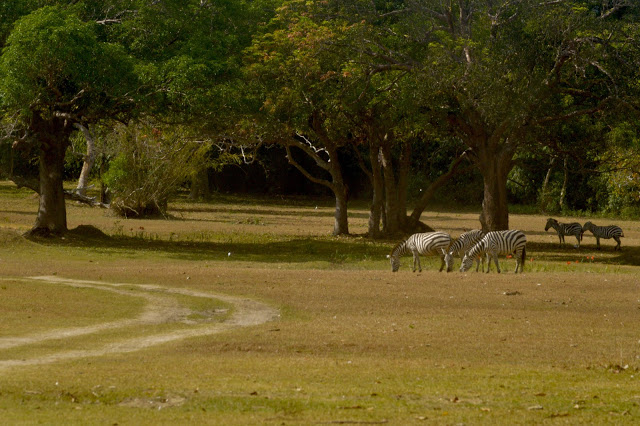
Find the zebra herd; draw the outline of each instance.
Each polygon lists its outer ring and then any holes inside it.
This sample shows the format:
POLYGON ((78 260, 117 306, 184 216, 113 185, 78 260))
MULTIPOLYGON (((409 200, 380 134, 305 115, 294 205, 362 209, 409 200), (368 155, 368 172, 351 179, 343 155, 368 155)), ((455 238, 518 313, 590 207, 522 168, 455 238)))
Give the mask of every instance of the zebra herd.
MULTIPOLYGON (((478 229, 462 233, 454 242, 447 232, 431 232, 414 234, 394 247, 388 257, 391 263, 392 271, 397 272, 400 266, 400 257, 409 251, 413 256, 413 273, 417 269, 422 272, 419 255, 438 255, 441 260, 440 272, 446 267, 448 273, 453 270, 453 256, 462 257, 461 272, 469 271, 475 260, 477 273, 482 262, 483 273, 486 259, 488 273, 491 267, 492 258, 499 274, 501 270, 497 256, 515 254, 516 264, 515 273, 523 271, 526 255, 526 236, 522 231, 514 230, 484 232, 478 229)), ((568 235, 575 235, 577 242, 578 249, 585 231, 590 231, 596 237, 597 249, 600 249, 600 238, 607 239, 612 238, 618 243, 614 250, 619 250, 621 244, 620 237, 624 237, 622 229, 617 225, 603 226, 597 226, 588 221, 583 227, 578 223, 561 223, 552 218, 548 218, 545 231, 554 228, 558 235, 561 244, 565 244, 564 237, 568 235)))
POLYGON ((590 231, 596 239, 597 250, 600 250, 600 239, 608 239, 613 238, 617 244, 614 248, 614 250, 621 250, 621 242, 620 238, 625 236, 622 230, 618 225, 598 226, 589 221, 582 226, 578 222, 568 223, 559 223, 556 219, 548 218, 544 231, 548 231, 551 227, 555 229, 559 238, 561 246, 565 244, 564 236, 569 235, 574 235, 578 241, 575 247, 579 248, 585 231, 590 231))
POLYGON ((448 272, 453 270, 453 255, 464 257, 459 271, 464 272, 469 270, 475 259, 477 272, 481 262, 484 270, 485 256, 488 263, 486 272, 489 272, 492 258, 496 266, 497 271, 501 272, 498 259, 499 255, 515 253, 517 262, 515 272, 523 271, 526 249, 526 236, 519 230, 496 231, 484 233, 480 230, 474 230, 463 233, 453 244, 450 235, 444 232, 433 232, 413 234, 407 239, 397 244, 392 250, 389 256, 393 273, 397 271, 400 265, 399 257, 409 251, 413 256, 413 273, 417 266, 420 273, 421 269, 419 255, 437 254, 441 259, 440 272, 446 267, 448 272))

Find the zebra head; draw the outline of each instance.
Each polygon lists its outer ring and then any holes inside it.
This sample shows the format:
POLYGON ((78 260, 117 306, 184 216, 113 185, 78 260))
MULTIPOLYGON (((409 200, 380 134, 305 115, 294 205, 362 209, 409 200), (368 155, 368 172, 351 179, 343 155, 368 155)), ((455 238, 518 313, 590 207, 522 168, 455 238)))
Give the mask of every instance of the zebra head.
POLYGON ((460 268, 460 272, 465 272, 469 270, 473 264, 473 257, 467 254, 465 254, 462 260, 462 263, 460 268))
POLYGON ((452 271, 453 263, 453 252, 449 252, 447 253, 446 253, 444 258, 447 270, 447 272, 451 272, 452 271))
POLYGON ((547 221, 545 228, 545 231, 548 231, 549 228, 553 227, 558 224, 557 220, 553 219, 554 218, 549 218, 547 221))
POLYGON ((400 264, 399 256, 395 254, 390 254, 392 255, 387 255, 387 256, 390 260, 392 271, 392 272, 396 272, 399 270, 400 264))

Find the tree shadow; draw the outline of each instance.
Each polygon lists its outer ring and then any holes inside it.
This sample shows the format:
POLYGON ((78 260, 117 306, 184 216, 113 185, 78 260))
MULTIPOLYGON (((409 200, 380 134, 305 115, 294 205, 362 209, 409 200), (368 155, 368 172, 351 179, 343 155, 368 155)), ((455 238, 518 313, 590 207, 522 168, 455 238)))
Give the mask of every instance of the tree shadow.
MULTIPOLYGON (((212 219, 205 219, 191 218, 185 219, 179 216, 180 213, 205 213, 214 215, 217 214, 245 214, 257 217, 263 216, 267 217, 272 216, 307 217, 333 217, 333 212, 305 208, 304 210, 294 211, 296 210, 272 210, 265 208, 236 208, 214 207, 198 207, 194 208, 188 207, 182 208, 171 208, 171 220, 209 221, 215 221, 212 219)), ((348 211, 349 218, 368 218, 370 214, 363 212, 348 211)))
POLYGON ((265 242, 206 242, 156 240, 133 236, 109 236, 93 226, 82 225, 65 233, 64 238, 28 238, 34 242, 42 245, 94 249, 110 249, 120 251, 124 257, 135 257, 141 250, 164 254, 174 259, 195 261, 218 260, 266 263, 288 263, 327 262, 339 264, 367 259, 381 260, 386 258, 391 246, 381 242, 355 237, 345 237, 333 240, 318 238, 299 238, 287 241, 265 242))
POLYGON ((601 250, 597 250, 595 244, 584 244, 584 240, 579 248, 574 248, 573 243, 566 243, 563 247, 558 243, 547 243, 533 242, 527 243, 527 257, 535 256, 535 253, 542 253, 545 260, 556 262, 571 262, 580 261, 584 259, 592 259, 590 257, 606 255, 606 263, 627 265, 632 266, 640 266, 640 247, 631 246, 623 247, 620 251, 613 251, 614 245, 606 246, 601 243, 601 250))
MULTIPOLYGON (((162 253, 176 260, 203 261, 209 260, 237 262, 253 262, 269 264, 278 263, 300 263, 327 262, 337 264, 352 263, 364 260, 384 260, 397 240, 374 240, 357 236, 334 238, 296 238, 288 241, 254 242, 234 242, 231 238, 228 242, 190 241, 171 241, 135 236, 109 236, 93 226, 82 225, 66 233, 63 238, 42 238, 34 237, 29 240, 45 245, 93 249, 106 249, 119 250, 121 256, 135 258, 140 251, 162 253)), ((527 257, 539 257, 552 262, 568 262, 583 261, 597 255, 601 260, 604 253, 604 262, 621 265, 640 266, 640 247, 626 246, 620 251, 613 251, 613 246, 602 245, 602 250, 596 250, 594 245, 582 245, 580 249, 573 248, 573 244, 529 242, 527 246, 527 257)))

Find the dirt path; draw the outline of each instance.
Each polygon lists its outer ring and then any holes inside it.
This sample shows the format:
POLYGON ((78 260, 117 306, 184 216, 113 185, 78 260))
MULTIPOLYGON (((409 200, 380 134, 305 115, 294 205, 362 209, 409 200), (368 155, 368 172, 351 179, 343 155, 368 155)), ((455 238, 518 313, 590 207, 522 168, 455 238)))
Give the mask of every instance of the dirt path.
POLYGON ((26 336, 0 338, 0 350, 38 343, 54 339, 64 339, 83 335, 99 333, 105 331, 139 324, 190 323, 186 318, 192 312, 179 304, 173 295, 182 295, 220 300, 233 306, 233 314, 224 321, 205 325, 199 322, 197 327, 126 339, 84 350, 68 350, 41 357, 0 360, 0 371, 13 367, 44 364, 84 357, 93 357, 116 353, 134 352, 148 347, 186 338, 211 335, 236 328, 257 325, 273 320, 279 315, 277 310, 262 303, 249 299, 217 294, 213 294, 185 289, 176 289, 157 286, 68 279, 55 276, 26 277, 29 281, 42 281, 53 284, 99 289, 125 295, 144 298, 147 302, 145 309, 138 317, 88 326, 50 330, 26 336))

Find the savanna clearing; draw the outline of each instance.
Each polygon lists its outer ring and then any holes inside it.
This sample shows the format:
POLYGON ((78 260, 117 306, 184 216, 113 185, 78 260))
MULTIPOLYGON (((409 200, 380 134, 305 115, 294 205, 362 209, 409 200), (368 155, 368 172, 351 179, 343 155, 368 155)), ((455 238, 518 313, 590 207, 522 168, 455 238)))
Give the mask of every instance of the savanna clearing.
MULTIPOLYGON (((9 423, 126 424, 196 423, 213 424, 524 424, 555 423, 582 424, 636 424, 640 419, 640 228, 639 222, 591 218, 597 225, 616 223, 623 228, 622 252, 614 252, 612 240, 601 240, 603 250, 595 251, 595 239, 588 232, 579 251, 572 236, 561 249, 555 231, 544 232, 546 216, 510 215, 511 228, 523 230, 528 238, 525 274, 514 275, 515 260, 501 258, 502 274, 463 273, 455 272, 438 274, 439 258, 423 259, 423 273, 410 272, 411 256, 403 257, 399 273, 392 274, 386 255, 396 241, 373 241, 360 237, 330 237, 333 209, 328 201, 221 197, 210 203, 178 202, 170 206, 169 220, 122 220, 103 210, 67 203, 70 233, 62 240, 25 240, 20 235, 33 225, 38 200, 32 195, 3 181, 0 188, 0 418, 9 423)), ((464 230, 478 227, 478 212, 428 211, 421 220, 456 237, 464 230)), ((350 229, 355 235, 366 231, 367 206, 358 204, 350 209, 350 229)), ((564 218, 560 220, 586 222, 588 218, 564 218)))

